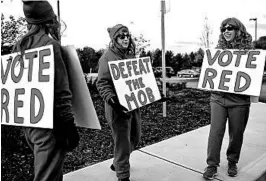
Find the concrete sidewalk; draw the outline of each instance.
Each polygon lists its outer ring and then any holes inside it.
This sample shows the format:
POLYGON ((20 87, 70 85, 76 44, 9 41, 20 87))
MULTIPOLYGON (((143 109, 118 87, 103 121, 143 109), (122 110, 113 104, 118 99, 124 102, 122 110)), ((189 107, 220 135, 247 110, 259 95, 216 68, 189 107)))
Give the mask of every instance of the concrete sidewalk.
MULTIPOLYGON (((204 180, 202 174, 206 166, 207 142, 209 130, 209 125, 198 129, 143 148, 133 152, 130 160, 131 166, 131 181, 174 181, 178 180, 183 181, 197 181, 204 180)), ((231 178, 226 175, 226 170, 227 162, 225 153, 228 145, 228 131, 226 131, 221 153, 221 165, 218 170, 218 177, 214 180, 237 181, 254 181, 264 174, 265 177, 266 173, 266 114, 266 104, 261 103, 251 104, 251 110, 249 120, 244 138, 240 161, 238 165, 239 172, 238 177, 231 178)), ((64 175, 64 181, 117 181, 115 172, 111 171, 109 167, 112 163, 112 159, 105 161, 64 175)), ((259 180, 262 181, 266 180, 266 178, 259 180)))

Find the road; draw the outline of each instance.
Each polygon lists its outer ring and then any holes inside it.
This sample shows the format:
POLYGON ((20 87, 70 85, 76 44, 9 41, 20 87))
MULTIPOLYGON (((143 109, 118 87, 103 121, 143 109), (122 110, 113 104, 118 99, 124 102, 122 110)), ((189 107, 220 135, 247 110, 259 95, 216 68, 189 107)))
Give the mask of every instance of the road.
MULTIPOLYGON (((198 82, 199 78, 181 78, 174 76, 176 77, 167 78, 166 81, 169 82, 177 82, 175 83, 182 82, 187 82, 187 87, 192 88, 197 88, 198 84, 198 82)), ((266 103, 266 82, 264 81, 262 85, 261 91, 259 99, 260 102, 262 102, 266 103)))

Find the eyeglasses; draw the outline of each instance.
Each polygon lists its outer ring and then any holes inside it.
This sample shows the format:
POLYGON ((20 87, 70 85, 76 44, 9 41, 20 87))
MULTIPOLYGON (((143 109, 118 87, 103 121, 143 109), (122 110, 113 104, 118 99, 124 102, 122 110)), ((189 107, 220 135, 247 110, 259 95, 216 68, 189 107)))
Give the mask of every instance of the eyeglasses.
POLYGON ((225 27, 221 28, 221 32, 225 32, 226 30, 230 31, 235 30, 235 28, 231 26, 227 27, 225 27))
POLYGON ((121 34, 117 36, 119 37, 118 38, 122 39, 121 40, 125 39, 126 36, 128 40, 130 36, 130 34, 121 34))

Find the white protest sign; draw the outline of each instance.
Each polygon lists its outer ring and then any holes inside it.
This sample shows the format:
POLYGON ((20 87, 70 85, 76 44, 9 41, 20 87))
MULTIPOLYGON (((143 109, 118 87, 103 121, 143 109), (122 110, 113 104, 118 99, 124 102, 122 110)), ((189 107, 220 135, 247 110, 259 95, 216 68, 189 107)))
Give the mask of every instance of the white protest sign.
POLYGON ((198 88, 208 90, 225 92, 255 96, 259 96, 261 88, 262 82, 263 72, 265 61, 266 51, 260 50, 250 50, 248 51, 232 49, 234 50, 208 49, 206 49, 201 71, 201 74, 199 79, 198 88))
POLYGON ((94 129, 101 129, 101 127, 91 98, 89 90, 86 83, 77 53, 75 47, 74 46, 69 46, 71 45, 63 47, 64 53, 66 55, 67 59, 67 70, 68 68, 70 86, 72 93, 73 97, 72 98, 73 109, 75 120, 76 125, 80 127, 82 127, 94 129))
POLYGON ((1 106, 1 124, 17 126, 48 128, 53 128, 53 108, 54 86, 54 54, 52 45, 50 45, 34 49, 26 50, 22 60, 20 53, 14 53, 7 55, 1 56, 1 106))
POLYGON ((142 58, 121 60, 113 61, 108 62, 109 68, 116 91, 120 104, 127 108, 130 111, 140 107, 144 106, 160 99, 161 98, 160 94, 153 72, 150 59, 149 57, 144 57, 142 58))

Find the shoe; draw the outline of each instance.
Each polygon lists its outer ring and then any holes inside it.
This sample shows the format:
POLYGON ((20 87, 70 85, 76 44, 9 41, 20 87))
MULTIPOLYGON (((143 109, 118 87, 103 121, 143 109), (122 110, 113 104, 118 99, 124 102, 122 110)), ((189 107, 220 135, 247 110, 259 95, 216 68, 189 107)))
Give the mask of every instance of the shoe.
POLYGON ((237 168, 236 163, 232 162, 228 162, 228 168, 227 172, 228 176, 232 177, 236 177, 238 172, 237 173, 237 168))
POLYGON ((208 180, 213 180, 217 175, 217 167, 215 166, 207 166, 209 167, 205 168, 205 170, 203 174, 203 178, 207 179, 208 180))
POLYGON ((127 178, 119 179, 117 180, 120 181, 130 181, 128 176, 127 178))
POLYGON ((115 171, 115 168, 113 164, 110 166, 110 169, 113 171, 115 171))

